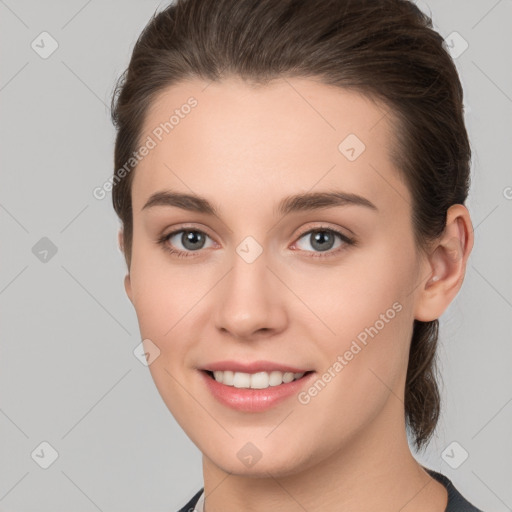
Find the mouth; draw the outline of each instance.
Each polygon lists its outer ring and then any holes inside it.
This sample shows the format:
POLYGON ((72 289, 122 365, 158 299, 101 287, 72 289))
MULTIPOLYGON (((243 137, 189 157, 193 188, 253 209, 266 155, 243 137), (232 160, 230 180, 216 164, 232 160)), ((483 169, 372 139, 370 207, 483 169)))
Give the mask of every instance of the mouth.
POLYGON ((303 379, 310 374, 315 372, 313 370, 300 373, 276 371, 266 372, 264 371, 252 373, 224 370, 225 371, 218 370, 214 371, 208 370, 200 370, 204 373, 211 379, 226 386, 242 389, 256 389, 260 390, 279 386, 303 379))
POLYGON ((250 368, 240 368, 243 364, 224 362, 209 365, 210 369, 206 368, 198 369, 204 383, 211 396, 223 405, 240 412, 255 413, 264 412, 290 400, 305 388, 310 385, 315 378, 316 373, 313 369, 308 371, 297 367, 287 367, 283 365, 264 363, 267 371, 262 371, 263 362, 253 364, 252 373, 231 370, 227 368, 237 368, 247 370, 250 368))

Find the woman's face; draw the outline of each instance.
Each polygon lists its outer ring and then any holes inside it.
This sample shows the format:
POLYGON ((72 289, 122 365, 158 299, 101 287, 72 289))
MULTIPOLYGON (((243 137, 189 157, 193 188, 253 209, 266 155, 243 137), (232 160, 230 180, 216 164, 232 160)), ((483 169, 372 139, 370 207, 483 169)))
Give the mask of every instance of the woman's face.
POLYGON ((151 106, 140 141, 148 148, 137 167, 132 185, 133 221, 132 262, 125 288, 136 310, 142 338, 149 353, 150 371, 163 400, 188 436, 215 465, 230 473, 286 475, 310 467, 359 440, 391 438, 404 428, 402 399, 413 323, 421 283, 429 269, 414 247, 410 193, 389 159, 393 135, 385 109, 361 95, 306 79, 281 79, 257 89, 234 78, 214 83, 191 81, 171 87, 151 106), (279 368, 312 372, 296 381, 279 385, 279 368), (225 368, 226 384, 216 384, 204 370, 225 368), (365 198, 356 202, 342 200, 342 193, 365 198), (164 193, 191 195, 197 199, 164 197, 164 193), (251 382, 262 389, 240 388, 251 382), (330 194, 315 200, 312 194, 330 194), (229 368, 246 372, 229 374, 229 368), (255 362, 263 365, 243 368, 255 362))

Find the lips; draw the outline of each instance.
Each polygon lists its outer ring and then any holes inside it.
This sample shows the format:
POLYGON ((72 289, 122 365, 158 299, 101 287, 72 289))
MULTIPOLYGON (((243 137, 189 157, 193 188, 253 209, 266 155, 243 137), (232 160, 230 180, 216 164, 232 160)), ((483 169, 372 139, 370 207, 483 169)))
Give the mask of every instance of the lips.
POLYGON ((242 412, 262 412, 292 397, 311 382, 317 372, 309 367, 302 367, 270 361, 262 360, 250 362, 244 362, 232 360, 225 360, 209 363, 197 368, 206 387, 214 398, 224 405, 242 412))
POLYGON ((210 371, 206 370, 199 371, 201 379, 213 397, 215 399, 223 405, 241 412, 262 412, 272 408, 283 402, 292 398, 311 383, 315 376, 316 372, 312 371, 307 372, 301 377, 290 382, 283 383, 275 386, 271 386, 261 389, 238 387, 217 382, 210 371))

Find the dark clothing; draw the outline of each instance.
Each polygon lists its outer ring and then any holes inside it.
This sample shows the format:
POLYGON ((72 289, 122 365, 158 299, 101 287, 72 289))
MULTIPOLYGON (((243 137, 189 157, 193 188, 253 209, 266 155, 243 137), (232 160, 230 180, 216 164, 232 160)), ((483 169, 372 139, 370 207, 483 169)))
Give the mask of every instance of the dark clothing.
POLYGON ((445 512, 483 512, 466 500, 458 491, 454 486, 450 479, 444 475, 427 468, 425 469, 431 476, 444 485, 448 493, 448 503, 445 512))
POLYGON ((185 506, 177 512, 192 512, 194 511, 194 507, 199 499, 204 489, 205 488, 201 488, 185 506))
MULTIPOLYGON (((447 490, 448 496, 448 503, 445 512, 483 512, 474 506, 461 495, 454 486, 449 478, 442 474, 427 468, 425 469, 431 476, 444 485, 447 490)), ((198 501, 203 491, 202 487, 194 496, 183 508, 177 512, 194 512, 194 507, 198 501)))

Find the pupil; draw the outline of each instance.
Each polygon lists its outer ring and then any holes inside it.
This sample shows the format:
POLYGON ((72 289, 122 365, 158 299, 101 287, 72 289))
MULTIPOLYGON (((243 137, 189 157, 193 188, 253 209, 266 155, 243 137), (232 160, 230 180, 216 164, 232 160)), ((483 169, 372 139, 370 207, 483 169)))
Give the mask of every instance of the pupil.
POLYGON ((330 232, 324 231, 320 231, 313 235, 313 241, 312 246, 321 251, 327 250, 333 247, 334 238, 330 232), (324 243, 327 242, 327 244, 324 243))
POLYGON ((204 242, 204 238, 200 232, 194 231, 185 231, 182 236, 182 242, 183 246, 190 250, 194 250, 200 248, 204 242))

